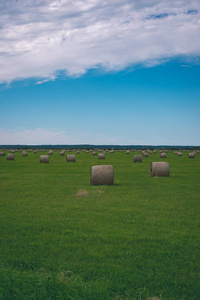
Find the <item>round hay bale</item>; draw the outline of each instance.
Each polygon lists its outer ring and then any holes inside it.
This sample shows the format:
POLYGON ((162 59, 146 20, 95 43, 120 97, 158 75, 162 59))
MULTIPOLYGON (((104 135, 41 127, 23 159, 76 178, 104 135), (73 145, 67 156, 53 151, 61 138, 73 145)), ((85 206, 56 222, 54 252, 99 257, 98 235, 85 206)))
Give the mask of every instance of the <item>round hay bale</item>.
POLYGON ((162 177, 166 177, 170 176, 170 170, 169 163, 165 162, 152 162, 150 166, 150 176, 162 177))
POLYGON ((127 149, 126 154, 130 154, 130 150, 128 150, 127 149))
POLYGON ((60 156, 64 156, 65 154, 64 150, 63 152, 62 150, 60 153, 60 156))
POLYGON ((49 163, 49 155, 40 155, 40 163, 49 163))
POLYGON ((182 156, 182 152, 178 152, 177 155, 178 156, 182 156))
POLYGON ((24 149, 22 152, 22 156, 28 156, 28 154, 24 149))
POLYGON ((195 153, 189 153, 188 156, 188 158, 194 158, 195 157, 195 153))
POLYGON ((148 157, 148 153, 144 152, 142 154, 143 157, 148 157))
POLYGON ((93 153, 92 151, 92 155, 95 156, 97 155, 97 152, 94 151, 93 153))
POLYGON ((66 157, 66 161, 69 162, 75 162, 76 160, 76 159, 75 155, 67 155, 66 157))
POLYGON ((15 154, 9 154, 11 153, 7 154, 7 160, 14 160, 15 158, 15 154))
POLYGON ((113 185, 114 183, 114 169, 112 165, 101 165, 97 166, 93 166, 91 167, 90 176, 90 184, 93 185, 113 185))
POLYGON ((105 159, 105 154, 103 153, 99 153, 98 158, 99 159, 105 159))
POLYGON ((0 156, 5 156, 5 152, 0 152, 0 156))
POLYGON ((48 152, 48 155, 52 155, 53 153, 52 149, 51 151, 50 149, 48 152))
POLYGON ((142 156, 140 155, 134 155, 133 162, 142 162, 142 156))
POLYGON ((166 158, 167 157, 166 153, 160 153, 160 158, 166 158))

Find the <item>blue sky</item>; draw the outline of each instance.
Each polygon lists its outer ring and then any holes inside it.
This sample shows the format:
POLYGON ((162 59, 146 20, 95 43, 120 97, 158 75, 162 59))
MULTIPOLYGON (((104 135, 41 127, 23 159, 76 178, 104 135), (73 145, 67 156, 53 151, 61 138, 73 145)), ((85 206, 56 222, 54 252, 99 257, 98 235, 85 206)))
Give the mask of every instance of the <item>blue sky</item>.
POLYGON ((79 1, 59 0, 61 1, 33 0, 14 1, 10 0, 0 4, 0 144, 72 144, 175 145, 200 145, 200 11, 200 3, 196 1, 178 1, 140 0, 103 1, 95 0, 79 1))

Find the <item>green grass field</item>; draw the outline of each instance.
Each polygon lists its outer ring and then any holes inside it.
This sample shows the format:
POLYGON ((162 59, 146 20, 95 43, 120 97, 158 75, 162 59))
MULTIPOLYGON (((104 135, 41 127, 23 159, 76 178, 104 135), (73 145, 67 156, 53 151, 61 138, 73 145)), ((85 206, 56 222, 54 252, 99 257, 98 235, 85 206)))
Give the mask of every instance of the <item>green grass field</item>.
POLYGON ((14 161, 7 161, 6 157, 0 157, 0 211, 1 215, 0 240, 0 299, 104 299, 127 299, 147 299, 155 297, 164 300, 182 299, 187 300, 200 299, 200 153, 193 159, 189 159, 187 152, 181 157, 177 157, 174 152, 168 153, 166 159, 159 159, 159 153, 151 154, 140 163, 133 163, 133 157, 137 152, 128 155, 124 152, 106 153, 106 160, 101 160, 89 153, 76 154, 76 163, 67 163, 65 157, 56 152, 50 157, 50 164, 39 164, 39 158, 42 153, 28 153, 28 157, 22 157, 22 152, 16 152, 14 161), (90 186, 90 169, 92 165, 113 164, 115 174, 115 184, 111 186, 90 186), (154 161, 167 161, 170 165, 170 177, 149 177, 150 163, 154 161), (81 190, 86 190, 89 194, 85 196, 76 195, 81 190))

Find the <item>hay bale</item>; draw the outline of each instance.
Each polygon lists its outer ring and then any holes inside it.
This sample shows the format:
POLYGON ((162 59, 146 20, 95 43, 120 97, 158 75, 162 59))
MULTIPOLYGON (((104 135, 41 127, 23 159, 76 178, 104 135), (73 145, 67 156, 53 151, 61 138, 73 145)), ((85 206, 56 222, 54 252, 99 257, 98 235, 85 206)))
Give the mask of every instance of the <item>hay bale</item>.
POLYGON ((189 153, 188 156, 188 158, 194 158, 195 157, 195 153, 189 153))
POLYGON ((105 159, 105 154, 103 153, 99 153, 98 158, 99 159, 105 159))
POLYGON ((128 150, 127 149, 126 154, 130 154, 130 150, 128 150))
POLYGON ((65 151, 61 151, 60 154, 60 156, 64 156, 65 155, 65 151))
POLYGON ((134 155, 133 162, 142 162, 142 156, 140 155, 134 155))
POLYGON ((97 166, 93 166, 91 167, 90 176, 90 184, 93 185, 113 185, 114 183, 114 169, 112 165, 101 165, 97 166))
POLYGON ((88 192, 84 189, 80 189, 77 193, 76 196, 79 197, 87 197, 88 196, 88 192))
POLYGON ((166 153, 160 153, 160 158, 166 158, 167 157, 166 153))
POLYGON ((14 160, 15 158, 15 154, 13 154, 9 153, 8 155, 7 153, 7 160, 14 160))
POLYGON ((49 155, 40 155, 40 163, 49 163, 49 155))
POLYGON ((0 152, 0 156, 5 156, 5 152, 0 152))
POLYGON ((95 151, 91 153, 93 154, 91 155, 96 156, 97 154, 97 152, 95 151))
POLYGON ((178 152, 177 155, 178 156, 182 156, 182 152, 178 152))
POLYGON ((162 177, 166 177, 170 176, 170 172, 169 163, 165 162, 152 162, 150 166, 150 176, 162 177))
POLYGON ((148 157, 148 153, 144 152, 142 154, 143 157, 148 157))
POLYGON ((52 149, 51 151, 50 149, 48 152, 48 155, 52 155, 53 153, 52 149))
POLYGON ((75 155, 67 155, 66 157, 66 161, 69 162, 75 162, 76 160, 76 159, 75 155))
POLYGON ((24 149, 22 152, 22 156, 28 156, 28 154, 24 149))

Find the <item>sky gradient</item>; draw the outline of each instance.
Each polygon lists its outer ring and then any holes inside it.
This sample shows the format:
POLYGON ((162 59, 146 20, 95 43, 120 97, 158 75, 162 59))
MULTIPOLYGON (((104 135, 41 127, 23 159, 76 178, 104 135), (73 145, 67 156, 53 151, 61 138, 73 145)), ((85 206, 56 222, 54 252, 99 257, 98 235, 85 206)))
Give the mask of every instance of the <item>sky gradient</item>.
POLYGON ((125 0, 106 1, 90 0, 84 1, 9 0, 0 2, 0 144, 25 144, 29 145, 46 144, 61 144, 170 145, 200 145, 200 1, 125 0))

